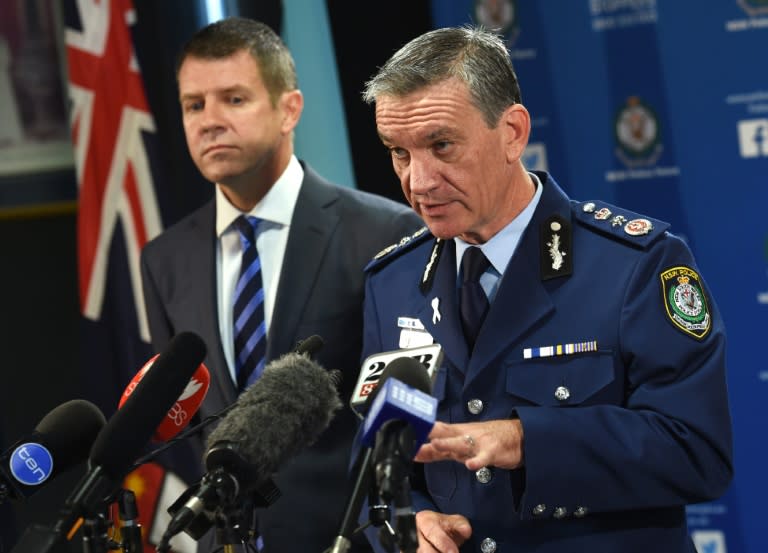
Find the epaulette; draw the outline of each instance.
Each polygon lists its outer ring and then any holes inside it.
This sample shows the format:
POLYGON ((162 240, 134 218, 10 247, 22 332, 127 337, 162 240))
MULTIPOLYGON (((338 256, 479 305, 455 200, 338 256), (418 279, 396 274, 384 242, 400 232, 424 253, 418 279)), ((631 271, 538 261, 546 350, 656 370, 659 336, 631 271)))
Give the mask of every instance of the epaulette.
POLYGON ((381 267, 404 252, 418 244, 426 240, 432 236, 428 231, 428 227, 424 226, 412 234, 403 237, 397 242, 386 247, 376 254, 363 270, 366 272, 381 267))
POLYGON ((669 223, 630 211, 604 202, 594 201, 586 201, 584 202, 572 202, 572 209, 574 218, 589 228, 633 246, 645 249, 661 237, 670 226, 669 223))

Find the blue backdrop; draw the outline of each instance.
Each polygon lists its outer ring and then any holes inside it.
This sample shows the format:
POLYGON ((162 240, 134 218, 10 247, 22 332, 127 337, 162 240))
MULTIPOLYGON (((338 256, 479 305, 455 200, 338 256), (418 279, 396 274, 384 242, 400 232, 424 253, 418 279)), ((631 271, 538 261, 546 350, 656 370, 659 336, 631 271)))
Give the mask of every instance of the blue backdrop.
POLYGON ((584 200, 598 198, 669 221, 674 232, 685 237, 693 249, 711 291, 725 318, 729 341, 728 366, 735 441, 736 477, 728 493, 718 501, 688 507, 692 535, 700 553, 763 553, 768 550, 765 498, 767 492, 768 416, 763 402, 768 390, 768 363, 761 349, 768 339, 768 50, 768 0, 722 0, 704 3, 646 0, 529 0, 511 1, 433 0, 434 27, 474 22, 503 28, 533 125, 527 166, 550 170, 573 198, 584 200))

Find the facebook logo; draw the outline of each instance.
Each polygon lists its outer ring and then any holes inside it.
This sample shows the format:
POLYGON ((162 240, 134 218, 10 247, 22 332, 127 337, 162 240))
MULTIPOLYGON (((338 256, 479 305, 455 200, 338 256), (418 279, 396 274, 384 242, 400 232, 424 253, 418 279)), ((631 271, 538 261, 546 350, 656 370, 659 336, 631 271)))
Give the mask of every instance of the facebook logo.
POLYGON ((696 530, 691 533, 691 535, 698 553, 727 553, 724 534, 720 531, 712 530, 696 530))
POLYGON ((738 121, 738 129, 740 153, 743 158, 753 158, 763 156, 768 157, 768 119, 754 119, 738 121))
POLYGON ((529 143, 524 152, 522 158, 523 164, 527 170, 533 170, 548 171, 546 151, 544 143, 529 143))

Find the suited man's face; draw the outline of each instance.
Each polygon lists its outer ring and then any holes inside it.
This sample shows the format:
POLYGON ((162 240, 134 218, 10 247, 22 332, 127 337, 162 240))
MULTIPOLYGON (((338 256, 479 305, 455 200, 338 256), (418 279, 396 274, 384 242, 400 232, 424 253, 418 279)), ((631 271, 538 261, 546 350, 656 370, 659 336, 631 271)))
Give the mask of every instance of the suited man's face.
POLYGON ((222 185, 233 204, 242 209, 246 207, 238 205, 237 197, 247 198, 249 204, 259 200, 269 189, 285 168, 293 152, 292 132, 299 118, 303 104, 300 90, 286 91, 273 103, 261 76, 259 65, 247 51, 241 50, 226 58, 216 59, 189 57, 183 62, 178 75, 178 80, 183 122, 187 143, 191 156, 201 173, 210 181, 222 185))

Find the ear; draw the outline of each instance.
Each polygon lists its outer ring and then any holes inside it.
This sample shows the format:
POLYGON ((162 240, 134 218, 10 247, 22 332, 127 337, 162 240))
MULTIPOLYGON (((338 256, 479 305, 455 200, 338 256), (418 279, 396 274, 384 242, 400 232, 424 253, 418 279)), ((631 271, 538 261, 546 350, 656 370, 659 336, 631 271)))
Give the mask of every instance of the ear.
POLYGON ((521 104, 513 104, 506 109, 502 114, 499 124, 501 128, 507 162, 511 163, 518 161, 521 157, 528 143, 530 132, 530 116, 526 108, 521 104))
POLYGON ((300 90, 296 89, 291 91, 284 92, 281 96, 279 102, 280 108, 282 112, 282 122, 281 129, 283 133, 287 134, 293 131, 299 121, 303 108, 303 96, 300 90))

